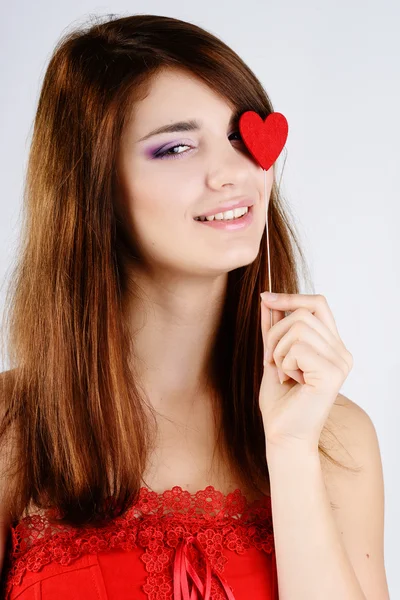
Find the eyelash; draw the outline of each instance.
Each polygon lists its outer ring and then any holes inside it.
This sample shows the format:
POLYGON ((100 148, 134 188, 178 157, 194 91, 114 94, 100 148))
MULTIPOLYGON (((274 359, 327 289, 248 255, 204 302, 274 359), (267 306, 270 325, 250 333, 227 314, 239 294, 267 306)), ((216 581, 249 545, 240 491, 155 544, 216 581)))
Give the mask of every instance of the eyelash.
MULTIPOLYGON (((176 148, 181 147, 190 146, 186 144, 178 144, 174 146, 165 151, 158 153, 154 155, 154 158, 159 159, 165 159, 166 157, 174 159, 177 158, 186 153, 186 151, 178 153, 167 154, 176 148)), ((233 135, 238 134, 241 139, 240 132, 238 131, 234 131, 229 137, 233 135)))

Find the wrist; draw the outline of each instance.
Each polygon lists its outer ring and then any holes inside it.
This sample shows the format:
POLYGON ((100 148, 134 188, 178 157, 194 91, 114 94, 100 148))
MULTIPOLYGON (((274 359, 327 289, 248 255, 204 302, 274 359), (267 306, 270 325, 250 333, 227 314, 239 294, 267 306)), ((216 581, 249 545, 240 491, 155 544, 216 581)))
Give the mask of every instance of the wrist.
POLYGON ((285 461, 302 464, 305 461, 319 461, 319 451, 318 446, 311 446, 305 443, 293 441, 294 442, 274 443, 267 439, 266 442, 266 453, 267 461, 274 460, 285 461))

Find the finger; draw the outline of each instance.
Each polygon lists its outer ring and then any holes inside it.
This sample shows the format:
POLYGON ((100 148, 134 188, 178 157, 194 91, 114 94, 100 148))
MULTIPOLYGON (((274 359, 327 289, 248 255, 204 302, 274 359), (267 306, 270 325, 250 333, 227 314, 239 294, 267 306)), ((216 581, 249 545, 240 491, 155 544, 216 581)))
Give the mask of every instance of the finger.
MULTIPOLYGON (((270 315, 270 311, 265 304, 261 302, 261 325, 263 341, 263 353, 264 355, 266 350, 265 341, 268 329, 271 328, 270 321, 271 317, 270 315)), ((278 371, 275 364, 268 364, 264 362, 264 368, 270 373, 264 381, 264 388, 267 384, 267 379, 269 385, 275 386, 276 384, 280 385, 278 371)), ((284 313, 281 311, 276 311, 274 310, 272 314, 273 320, 273 327, 279 319, 284 317, 284 313)))
POLYGON ((292 330, 293 339, 306 339, 307 335, 307 331, 312 330, 319 334, 320 337, 342 357, 350 369, 353 367, 353 358, 350 352, 346 348, 341 340, 339 341, 323 323, 306 309, 300 308, 292 313, 279 324, 269 331, 266 337, 266 342, 269 349, 268 359, 270 360, 278 345, 288 332, 292 330))
MULTIPOLYGON (((266 336, 267 332, 271 329, 271 320, 270 309, 262 302, 260 303, 261 311, 261 327, 263 343, 264 353, 266 349, 266 336)), ((276 310, 272 310, 272 326, 273 326, 280 321, 284 319, 285 315, 284 311, 276 310)))
POLYGON ((286 369, 286 371, 282 370, 283 378, 283 383, 290 380, 291 379, 303 385, 304 385, 305 382, 303 372, 299 369, 294 370, 290 369, 286 369))
POLYGON ((274 301, 269 300, 267 296, 262 296, 262 301, 270 308, 275 308, 281 311, 294 311, 300 308, 304 308, 308 310, 328 328, 338 340, 341 340, 337 329, 335 320, 326 299, 323 295, 317 294, 310 295, 304 294, 277 294, 278 299, 274 301))
MULTIPOLYGON (((344 351, 349 354, 345 349, 341 339, 340 343, 328 328, 314 315, 308 310, 304 308, 297 309, 282 320, 278 325, 271 328, 267 333, 265 342, 269 350, 268 360, 270 359, 277 345, 284 335, 286 333, 292 328, 298 327, 295 323, 303 322, 316 331, 333 347, 339 352, 344 351)), ((349 356, 349 365, 351 361, 349 356)))
POLYGON ((291 369, 298 368, 303 372, 305 384, 310 387, 316 392, 333 392, 337 393, 340 389, 346 377, 338 366, 317 353, 309 344, 302 342, 295 342, 292 346, 289 353, 285 358, 283 366, 286 372, 288 366, 291 369))
POLYGON ((340 368, 346 378, 350 371, 351 366, 347 361, 343 353, 330 345, 324 337, 306 323, 302 321, 297 321, 285 335, 280 340, 276 346, 272 358, 277 366, 284 371, 283 364, 284 360, 294 343, 301 342, 306 343, 312 347, 316 353, 340 368))

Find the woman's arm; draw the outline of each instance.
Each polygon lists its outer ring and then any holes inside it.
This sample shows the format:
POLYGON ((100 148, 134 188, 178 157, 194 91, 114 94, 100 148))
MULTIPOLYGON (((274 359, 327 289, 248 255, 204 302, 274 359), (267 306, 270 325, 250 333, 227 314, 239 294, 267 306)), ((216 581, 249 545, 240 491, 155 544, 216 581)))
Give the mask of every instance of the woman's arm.
POLYGON ((367 414, 357 405, 348 400, 346 408, 335 406, 332 411, 346 422, 346 439, 343 443, 351 446, 352 455, 362 467, 361 473, 350 473, 335 466, 335 495, 332 499, 328 494, 318 452, 307 454, 301 451, 289 451, 270 445, 266 448, 271 484, 271 497, 280 600, 389 600, 383 557, 383 481, 379 450, 374 427, 367 414), (340 517, 336 520, 330 504, 331 499, 337 506, 340 517))

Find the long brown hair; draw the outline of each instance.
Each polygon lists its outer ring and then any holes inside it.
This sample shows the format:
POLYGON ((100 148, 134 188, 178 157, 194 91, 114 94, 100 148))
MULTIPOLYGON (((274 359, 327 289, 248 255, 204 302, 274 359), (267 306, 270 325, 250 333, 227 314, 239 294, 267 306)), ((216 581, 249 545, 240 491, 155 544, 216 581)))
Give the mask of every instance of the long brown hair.
MULTIPOLYGON (((127 286, 126 264, 138 254, 115 209, 116 161, 120 137, 133 103, 145 96, 152 77, 161 68, 182 68, 199 77, 233 106, 237 115, 249 109, 258 112, 263 119, 274 110, 271 101, 255 75, 233 50, 201 27, 174 18, 150 15, 137 15, 92 22, 65 35, 54 50, 44 77, 35 118, 24 192, 24 215, 19 248, 7 295, 4 315, 8 322, 8 352, 10 369, 1 374, 3 419, 0 434, 10 476, 7 505, 11 519, 16 522, 31 503, 39 507, 60 509, 65 522, 75 525, 98 523, 123 513, 137 497, 150 447, 155 440, 144 395, 128 359, 132 357, 132 342, 124 317, 123 304, 127 286)), ((266 237, 264 231, 259 254, 252 264, 229 272, 226 300, 210 362, 210 382, 219 400, 215 407, 221 417, 218 441, 234 471, 255 491, 270 489, 264 432, 258 399, 263 370, 263 346, 260 328, 260 292, 268 290, 266 237)), ((278 187, 274 181, 269 206, 269 227, 273 291, 299 294, 301 271, 309 283, 306 263, 278 187)), ((318 449, 329 458, 322 445, 318 449)))

